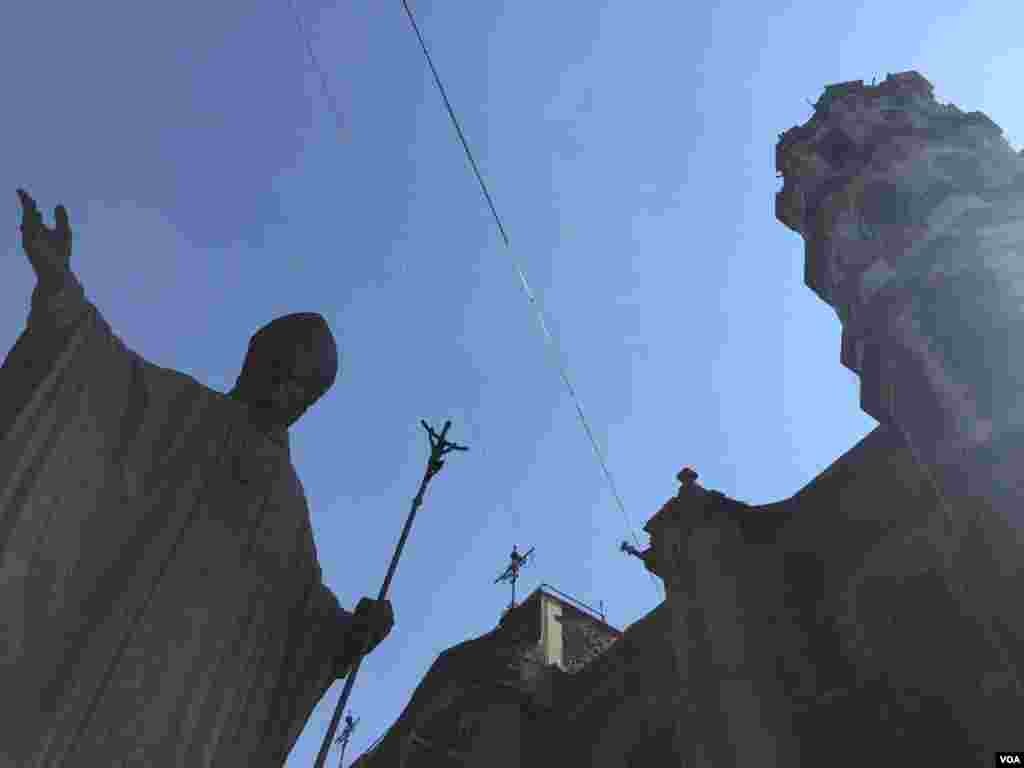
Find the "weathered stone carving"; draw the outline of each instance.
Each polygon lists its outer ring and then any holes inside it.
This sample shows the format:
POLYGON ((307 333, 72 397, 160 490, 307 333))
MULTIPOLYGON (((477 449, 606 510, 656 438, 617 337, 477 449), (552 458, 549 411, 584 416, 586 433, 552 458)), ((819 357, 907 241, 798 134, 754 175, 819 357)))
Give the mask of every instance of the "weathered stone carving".
MULTIPOLYGON (((964 501, 998 511, 1015 531, 1024 530, 1024 475, 1024 369, 1017 343, 1024 331, 1024 159, 1013 150, 987 115, 937 103, 930 83, 916 71, 890 75, 875 87, 856 81, 827 86, 809 121, 782 134, 776 149, 776 165, 785 182, 776 199, 776 218, 805 238, 806 284, 835 309, 843 325, 842 363, 860 375, 862 408, 881 422, 897 426, 951 508, 964 501)), ((1001 564, 1012 573, 1018 560, 1010 550, 1002 551, 1001 564)), ((945 547, 956 550, 957 525, 952 520, 945 547)))

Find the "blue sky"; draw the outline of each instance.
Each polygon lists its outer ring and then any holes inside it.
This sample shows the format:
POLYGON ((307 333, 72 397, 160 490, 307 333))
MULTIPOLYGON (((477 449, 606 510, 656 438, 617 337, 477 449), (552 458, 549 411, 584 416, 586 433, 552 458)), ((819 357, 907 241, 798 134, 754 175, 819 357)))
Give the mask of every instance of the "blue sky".
MULTIPOLYGON (((427 457, 420 421, 453 420, 451 438, 470 445, 433 482, 394 581, 395 631, 364 666, 350 704, 361 719, 346 764, 390 725, 439 651, 493 627, 509 594, 492 583, 513 544, 538 547, 536 561, 521 583, 524 594, 543 580, 588 602, 605 601, 611 623, 624 627, 652 609, 662 597, 637 561, 617 552, 627 532, 450 124, 400 3, 297 1, 343 117, 340 134, 286 0, 154 3, 92 2, 14 4, 0 27, 0 79, 6 99, 0 156, 10 228, 0 273, 0 346, 6 352, 23 326, 34 278, 19 248, 17 186, 30 190, 52 224, 52 207, 65 203, 76 235, 73 265, 90 295, 126 342, 154 363, 182 370, 221 392, 231 388, 252 330, 285 311, 319 311, 329 318, 343 350, 343 372, 333 390, 293 430, 293 457, 307 492, 325 579, 346 606, 377 592, 427 457)), ((755 504, 788 497, 875 426, 859 409, 856 378, 839 365, 840 323, 803 283, 802 241, 773 218, 773 149, 778 133, 807 119, 825 84, 916 68, 934 82, 939 100, 991 115, 1016 148, 1024 125, 1018 85, 1024 64, 1020 4, 1008 2, 751 2, 444 3, 421 0, 412 6, 529 278, 540 298, 636 530, 676 491, 675 472, 694 465, 703 484, 755 504)), ((323 698, 293 751, 287 766, 311 765, 341 689, 340 682, 323 698)))

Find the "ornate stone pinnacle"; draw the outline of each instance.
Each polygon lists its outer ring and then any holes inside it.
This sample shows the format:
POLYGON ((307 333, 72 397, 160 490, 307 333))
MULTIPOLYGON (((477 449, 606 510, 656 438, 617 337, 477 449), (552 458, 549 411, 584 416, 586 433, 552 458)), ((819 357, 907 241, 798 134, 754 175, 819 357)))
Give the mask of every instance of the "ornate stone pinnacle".
POLYGON ((676 476, 677 479, 681 486, 681 489, 690 487, 698 477, 698 473, 689 467, 684 467, 676 476))

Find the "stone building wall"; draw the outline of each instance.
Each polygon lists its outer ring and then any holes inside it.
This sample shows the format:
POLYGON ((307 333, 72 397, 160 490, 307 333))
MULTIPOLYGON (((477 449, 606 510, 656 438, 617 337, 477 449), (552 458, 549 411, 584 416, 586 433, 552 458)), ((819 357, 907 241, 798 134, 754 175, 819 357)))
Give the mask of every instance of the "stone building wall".
POLYGON ((879 427, 792 498, 765 506, 745 505, 696 485, 670 502, 648 524, 652 537, 651 567, 665 578, 674 629, 672 640, 680 667, 688 670, 689 711, 681 713, 684 731, 695 734, 683 756, 693 765, 738 765, 756 758, 759 765, 835 764, 834 745, 845 742, 843 764, 895 759, 893 753, 967 765, 990 759, 990 751, 1019 741, 1022 701, 1017 669, 1023 659, 1018 634, 979 622, 976 614, 963 609, 971 595, 994 589, 983 598, 1010 612, 1023 585, 987 579, 984 549, 976 550, 977 563, 963 556, 950 564, 933 545, 928 531, 943 514, 934 491, 896 430, 879 427), (848 740, 854 722, 858 738, 848 740))

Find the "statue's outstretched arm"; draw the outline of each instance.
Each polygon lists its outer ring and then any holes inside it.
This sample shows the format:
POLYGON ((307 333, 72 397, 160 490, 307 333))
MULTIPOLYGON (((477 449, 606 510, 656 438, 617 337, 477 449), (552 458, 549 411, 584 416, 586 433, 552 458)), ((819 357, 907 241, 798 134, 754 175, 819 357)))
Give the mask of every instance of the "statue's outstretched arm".
POLYGON ((22 245, 37 277, 37 284, 33 294, 27 326, 0 366, 0 390, 4 395, 0 403, 0 441, 6 436, 16 417, 52 368, 90 307, 81 286, 70 269, 71 232, 66 211, 61 205, 56 208, 56 227, 51 230, 45 226, 33 199, 22 190, 17 190, 23 209, 22 230, 22 245))
POLYGON ((56 226, 52 229, 46 226, 33 198, 20 188, 17 193, 22 205, 23 213, 21 228, 23 249, 37 276, 37 285, 33 293, 29 328, 47 331, 67 332, 74 327, 84 314, 88 306, 81 286, 71 270, 70 263, 73 236, 66 209, 60 204, 55 209, 56 226))

